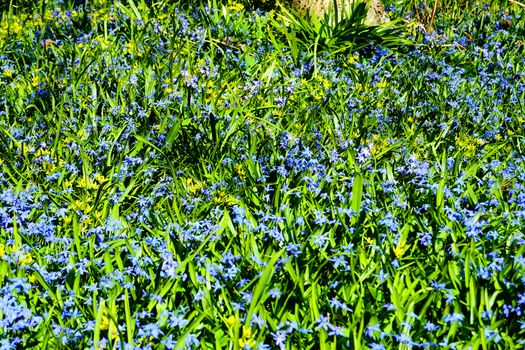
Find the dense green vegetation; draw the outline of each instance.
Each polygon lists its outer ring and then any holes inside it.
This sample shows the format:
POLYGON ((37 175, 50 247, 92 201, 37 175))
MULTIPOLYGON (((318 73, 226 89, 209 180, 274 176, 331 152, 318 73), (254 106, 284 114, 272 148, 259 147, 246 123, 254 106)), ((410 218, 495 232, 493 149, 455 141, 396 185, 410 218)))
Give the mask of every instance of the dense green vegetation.
POLYGON ((391 22, 379 27, 367 27, 358 11, 334 28, 326 18, 307 22, 269 5, 262 10, 253 2, 217 2, 195 5, 174 1, 56 1, 13 1, 1 8, 0 35, 0 349, 341 349, 408 349, 412 348, 487 349, 522 348, 525 343, 525 141, 525 70, 523 5, 517 2, 465 3, 386 3, 391 22))

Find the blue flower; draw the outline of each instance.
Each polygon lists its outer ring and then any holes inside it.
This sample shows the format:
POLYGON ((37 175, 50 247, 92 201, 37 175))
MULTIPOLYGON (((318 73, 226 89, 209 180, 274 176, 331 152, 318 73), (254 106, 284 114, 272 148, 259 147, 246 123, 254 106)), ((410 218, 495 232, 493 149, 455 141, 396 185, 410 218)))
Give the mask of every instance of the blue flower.
POLYGON ((318 324, 317 325, 316 329, 320 329, 327 330, 332 328, 334 326, 329 322, 329 318, 327 316, 321 315, 320 316, 320 317, 314 321, 318 324))
POLYGON ((429 321, 427 321, 424 327, 428 332, 434 332, 438 330, 439 328, 440 327, 436 325, 429 321))
POLYGON ((464 319, 464 315, 457 313, 453 313, 444 316, 443 319, 445 323, 450 324, 456 323, 461 324, 464 319))
POLYGON ((386 279, 390 276, 388 273, 384 273, 382 268, 379 273, 374 275, 375 276, 378 278, 379 278, 379 283, 382 284, 383 284, 386 279))

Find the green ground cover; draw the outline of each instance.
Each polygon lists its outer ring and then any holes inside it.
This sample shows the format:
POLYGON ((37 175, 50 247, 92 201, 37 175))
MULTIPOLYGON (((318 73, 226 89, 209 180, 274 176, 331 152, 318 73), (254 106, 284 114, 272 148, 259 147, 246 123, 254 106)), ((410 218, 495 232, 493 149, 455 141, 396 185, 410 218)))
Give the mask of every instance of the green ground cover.
POLYGON ((14 0, 2 8, 0 26, 0 349, 414 349, 518 349, 525 345, 525 146, 523 128, 525 120, 525 30, 522 5, 516 2, 416 5, 403 2, 386 5, 394 27, 368 29, 353 21, 336 29, 290 21, 285 28, 279 10, 264 11, 240 2, 186 7, 173 1, 96 1, 83 5, 72 1, 36 2, 32 8, 14 0))

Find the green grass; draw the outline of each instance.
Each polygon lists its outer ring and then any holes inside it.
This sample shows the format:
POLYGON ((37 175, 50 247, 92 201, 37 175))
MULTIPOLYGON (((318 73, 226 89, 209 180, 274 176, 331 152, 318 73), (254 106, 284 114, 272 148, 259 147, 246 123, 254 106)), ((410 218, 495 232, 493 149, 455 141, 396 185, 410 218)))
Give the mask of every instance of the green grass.
POLYGON ((525 119, 524 22, 519 4, 503 2, 481 3, 397 3, 390 26, 368 27, 358 12, 337 27, 329 27, 330 18, 302 20, 291 12, 257 12, 247 3, 212 3, 193 6, 175 1, 96 1, 73 10, 73 2, 14 2, 0 9, 0 340, 1 348, 70 349, 171 349, 175 348, 390 349, 428 348, 517 349, 524 345, 524 175, 523 126, 525 119), (468 16, 458 15, 468 4, 468 16))

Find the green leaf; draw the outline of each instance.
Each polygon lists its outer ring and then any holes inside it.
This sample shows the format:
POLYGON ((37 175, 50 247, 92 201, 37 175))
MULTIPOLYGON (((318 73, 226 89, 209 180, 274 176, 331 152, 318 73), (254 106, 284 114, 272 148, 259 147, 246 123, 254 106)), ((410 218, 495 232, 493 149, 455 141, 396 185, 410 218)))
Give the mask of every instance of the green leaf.
POLYGON ((271 277, 274 272, 274 267, 283 252, 283 250, 278 251, 278 252, 271 254, 271 258, 265 268, 254 290, 250 306, 247 315, 245 325, 249 326, 251 321, 251 317, 256 310, 260 305, 264 291, 266 290, 269 284, 271 277))
POLYGON ((351 209, 355 211, 355 215, 352 219, 352 224, 356 224, 355 223, 358 219, 360 211, 360 207, 361 203, 363 187, 363 178, 361 173, 356 173, 354 176, 353 180, 352 191, 352 200, 351 209))

